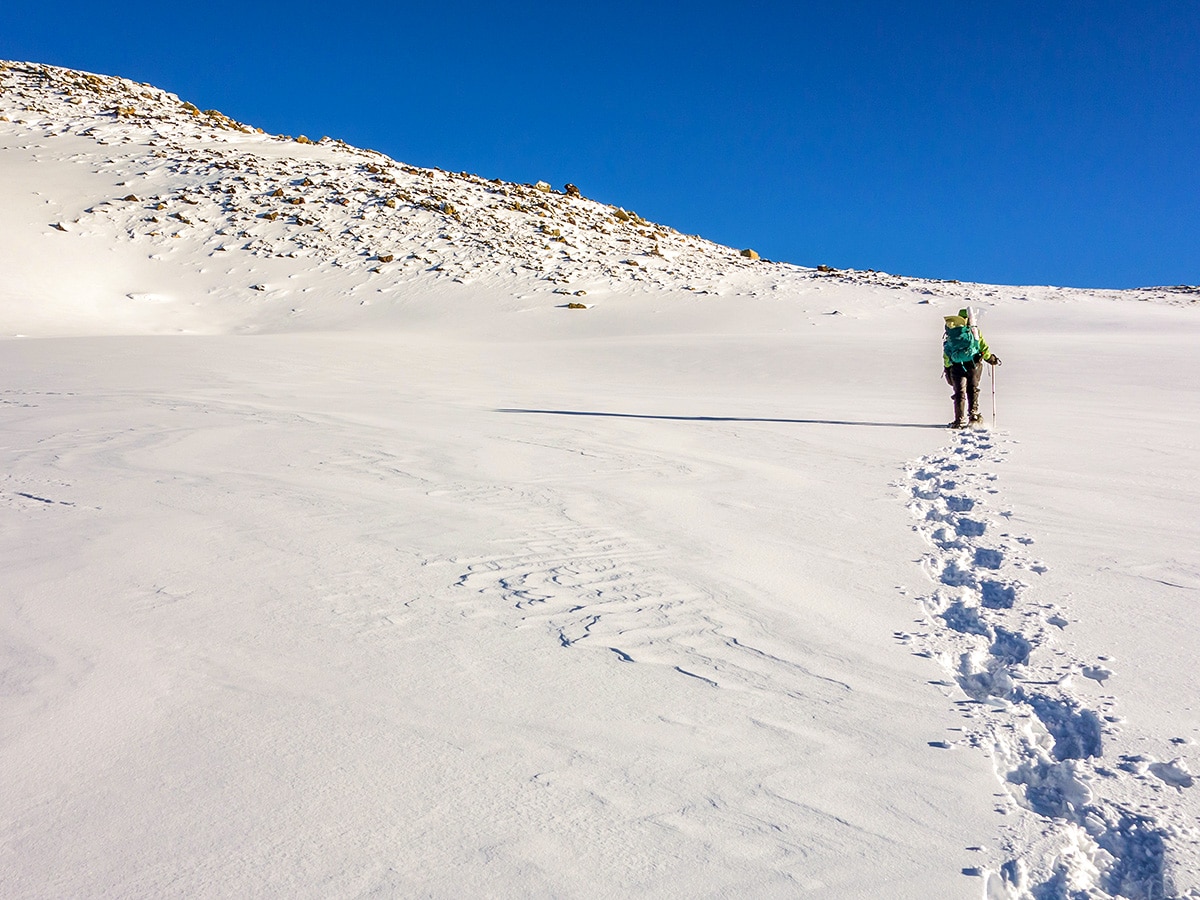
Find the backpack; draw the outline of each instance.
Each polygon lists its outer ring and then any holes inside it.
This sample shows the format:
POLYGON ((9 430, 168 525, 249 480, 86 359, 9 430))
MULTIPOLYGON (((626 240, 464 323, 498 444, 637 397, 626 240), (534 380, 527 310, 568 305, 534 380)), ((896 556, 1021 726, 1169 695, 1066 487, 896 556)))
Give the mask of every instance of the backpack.
POLYGON ((944 353, 951 363, 966 364, 972 362, 981 352, 980 342, 976 330, 960 317, 947 317, 943 343, 944 353), (956 324, 959 320, 963 324, 956 324))

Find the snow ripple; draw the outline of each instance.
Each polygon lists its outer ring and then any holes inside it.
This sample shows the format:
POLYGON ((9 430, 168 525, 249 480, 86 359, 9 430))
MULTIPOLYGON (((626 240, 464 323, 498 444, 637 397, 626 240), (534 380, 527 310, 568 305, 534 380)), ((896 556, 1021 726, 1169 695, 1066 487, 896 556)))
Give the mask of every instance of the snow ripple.
POLYGON ((816 673, 770 641, 761 624, 740 616, 718 601, 704 586, 681 581, 659 570, 667 551, 641 545, 630 537, 560 520, 543 535, 531 534, 511 553, 463 561, 467 567, 456 583, 490 607, 498 601, 518 613, 520 626, 542 629, 557 646, 570 649, 600 649, 624 663, 655 664, 715 688, 735 687, 799 697, 812 695, 814 681, 835 692, 851 690, 844 682, 816 673))

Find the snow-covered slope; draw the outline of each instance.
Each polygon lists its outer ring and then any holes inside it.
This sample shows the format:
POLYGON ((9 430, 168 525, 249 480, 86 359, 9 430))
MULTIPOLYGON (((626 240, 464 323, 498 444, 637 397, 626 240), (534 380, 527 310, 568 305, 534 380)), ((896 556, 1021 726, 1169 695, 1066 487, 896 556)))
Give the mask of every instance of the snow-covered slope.
POLYGON ((1200 896, 1196 626, 1200 410, 1195 290, 1094 291, 986 286, 799 267, 755 259, 577 195, 409 166, 343 144, 268 136, 146 85, 23 62, 0 67, 0 368, 5 467, 0 484, 0 697, 1 894, 8 896, 723 896, 1088 898, 1200 896), (985 311, 985 332, 999 356, 996 428, 951 436, 939 357, 940 316, 969 302, 985 311))
MULTIPOLYGON (((20 244, 7 261, 38 296, 19 294, 12 278, 0 298, 7 322, 27 323, 30 333, 249 330, 371 326, 412 294, 425 294, 442 281, 506 296, 536 294, 539 302, 594 304, 615 292, 688 292, 696 295, 811 291, 814 281, 917 290, 925 297, 964 297, 968 292, 956 282, 911 281, 882 273, 805 269, 756 259, 567 191, 410 166, 332 139, 265 135, 214 110, 204 111, 150 85, 42 65, 0 63, 0 137, 5 155, 6 196, 28 218, 34 232, 12 235, 20 244)), ((1128 297, 1188 303, 1197 297, 1185 288, 1126 293, 1128 297)))
MULTIPOLYGON (((203 112, 159 90, 124 80, 11 62, 3 71, 3 114, 17 126, 5 128, 9 155, 18 149, 41 161, 68 159, 93 170, 85 194, 47 202, 45 226, 136 251, 121 258, 149 258, 160 266, 140 265, 108 290, 119 299, 146 297, 146 291, 118 291, 161 268, 205 288, 206 316, 277 328, 300 294, 325 289, 344 295, 325 299, 339 317, 351 319, 349 293, 391 296, 404 289, 439 277, 462 285, 484 279, 489 287, 502 289, 536 280, 570 300, 632 282, 648 288, 712 291, 728 276, 753 264, 735 251, 648 222, 632 213, 541 186, 507 184, 467 174, 415 168, 334 140, 267 136, 212 111, 203 112), (305 285, 290 284, 301 272, 305 285)), ((77 253, 81 241, 62 240, 58 249, 62 256, 77 253)))

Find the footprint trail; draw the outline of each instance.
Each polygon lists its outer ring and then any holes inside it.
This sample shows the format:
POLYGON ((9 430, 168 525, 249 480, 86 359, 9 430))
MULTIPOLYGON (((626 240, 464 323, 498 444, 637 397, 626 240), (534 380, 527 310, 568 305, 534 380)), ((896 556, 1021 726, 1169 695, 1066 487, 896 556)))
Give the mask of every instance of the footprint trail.
MULTIPOLYGON (((928 547, 920 562, 935 587, 919 599, 922 613, 919 632, 897 634, 897 638, 943 666, 952 681, 941 681, 967 721, 960 743, 989 751, 1000 783, 997 812, 1009 817, 1002 831, 1003 856, 997 870, 965 873, 984 876, 986 900, 1043 900, 1200 898, 1200 883, 1187 861, 1195 862, 1200 829, 1179 798, 1195 782, 1183 758, 1164 762, 1126 755, 1110 761, 1109 745, 1119 733, 1115 698, 1098 692, 1113 673, 1105 661, 1078 659, 1060 637, 1070 621, 1063 608, 1037 601, 1036 579, 1048 569, 1030 554, 1033 538, 1012 532, 1000 495, 996 470, 1007 452, 988 431, 965 431, 947 448, 909 463, 902 484, 917 532, 928 547)), ((954 746, 938 740, 930 746, 954 746)))

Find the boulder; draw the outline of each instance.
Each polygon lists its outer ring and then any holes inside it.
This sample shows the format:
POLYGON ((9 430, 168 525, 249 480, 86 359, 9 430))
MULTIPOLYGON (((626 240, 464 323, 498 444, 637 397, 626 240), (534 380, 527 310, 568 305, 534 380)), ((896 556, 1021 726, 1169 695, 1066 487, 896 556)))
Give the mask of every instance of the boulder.
POLYGON ((759 260, 760 256, 757 252, 749 248, 747 248, 740 251, 741 256, 751 260, 759 260))

